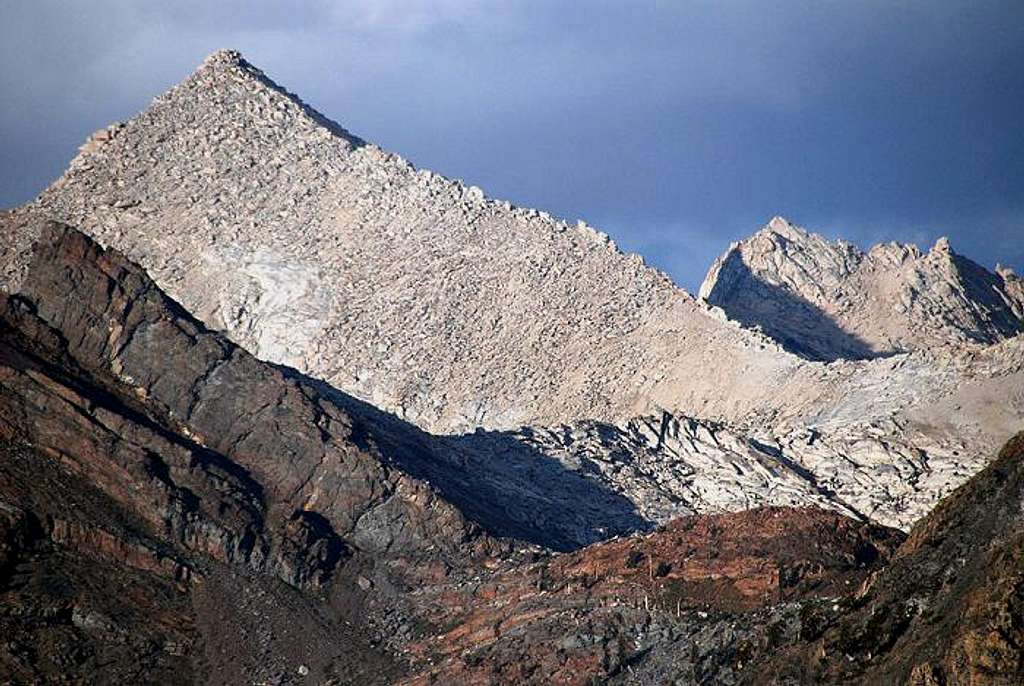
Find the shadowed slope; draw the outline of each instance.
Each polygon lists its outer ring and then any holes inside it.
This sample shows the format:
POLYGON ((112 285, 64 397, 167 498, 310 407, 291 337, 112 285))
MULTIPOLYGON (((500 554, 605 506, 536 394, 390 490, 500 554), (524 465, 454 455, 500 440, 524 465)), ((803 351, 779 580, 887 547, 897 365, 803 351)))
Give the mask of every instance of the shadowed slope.
MULTIPOLYGON (((127 395, 158 416, 146 421, 193 449, 222 456, 270 490, 260 496, 285 511, 318 512, 342 537, 364 549, 411 554, 425 546, 434 549, 435 521, 455 548, 479 535, 476 525, 463 521, 449 503, 494 535, 512 537, 557 549, 572 549, 606 537, 650 527, 628 498, 564 468, 558 461, 520 445, 515 465, 489 458, 483 450, 461 450, 457 442, 435 437, 397 418, 289 369, 258 361, 220 336, 205 329, 158 289, 139 268, 73 230, 53 225, 43 229, 32 267, 13 302, 25 304, 13 328, 51 329, 64 344, 53 343, 55 350, 100 381, 112 403, 127 395)), ((50 440, 46 433, 31 439, 41 445, 50 440)), ((98 389, 80 392, 96 401, 98 389)), ((81 377, 82 371, 64 373, 67 378, 81 377)), ((21 426, 38 424, 22 417, 21 426)))
POLYGON ((781 285, 774 284, 755 274, 745 262, 738 251, 732 250, 714 266, 717 271, 713 286, 702 290, 702 294, 710 304, 722 307, 731 318, 750 328, 757 328, 776 340, 788 350, 812 360, 865 359, 880 356, 868 343, 842 329, 835 319, 795 292, 781 285))
MULTIPOLYGON (((484 474, 438 457, 437 439, 291 371, 260 362, 195 322, 135 265, 68 227, 45 225, 19 293, 0 298, 0 597, 10 612, 0 613, 0 666, 19 680, 106 683, 155 680, 180 683, 234 680, 238 674, 283 683, 337 679, 380 684, 432 668, 423 647, 451 641, 452 622, 473 626, 460 604, 445 606, 435 598, 473 594, 483 578, 532 595, 533 577, 513 570, 541 561, 554 571, 573 562, 496 540, 479 526, 548 537, 557 545, 577 545, 565 523, 544 530, 545 516, 561 517, 568 507, 545 509, 546 494, 517 504, 484 474)), ((757 581, 770 591, 777 580, 773 559, 794 569, 788 577, 803 595, 862 574, 878 560, 860 561, 853 540, 822 538, 822 571, 808 573, 796 558, 736 538, 729 557, 700 564, 680 558, 678 571, 659 572, 664 581, 697 580, 696 590, 676 589, 680 602, 698 603, 706 583, 721 589, 730 611, 770 601, 741 578, 713 581, 729 560, 760 558, 757 581)), ((564 616, 564 599, 552 594, 543 623, 517 614, 529 631, 526 645, 513 641, 510 654, 530 660, 564 616)), ((782 513, 792 523, 827 519, 827 526, 811 526, 816 536, 841 528, 862 533, 882 550, 896 534, 829 514, 782 513)), ((645 619, 637 607, 597 614, 622 659, 634 654, 625 628, 645 619)), ((589 660, 590 650, 582 643, 555 660, 571 665, 589 660)), ((708 517, 695 538, 733 539, 708 517)), ((661 536, 659 556, 686 556, 683 543, 661 536)), ((609 579, 608 596, 619 593, 619 582, 609 579)), ((605 674, 616 662, 598 665, 605 674)))

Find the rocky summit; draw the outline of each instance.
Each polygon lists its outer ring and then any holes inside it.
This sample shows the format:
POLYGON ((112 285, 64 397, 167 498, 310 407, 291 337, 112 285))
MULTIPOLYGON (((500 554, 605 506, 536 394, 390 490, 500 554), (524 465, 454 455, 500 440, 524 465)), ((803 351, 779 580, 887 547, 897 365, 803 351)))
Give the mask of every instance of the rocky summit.
MULTIPOLYGON (((586 419, 620 421, 662 410, 730 422, 791 418, 802 423, 840 399, 855 404, 858 416, 884 417, 912 399, 880 405, 877 387, 898 372, 886 365, 809 366, 769 337, 744 327, 686 293, 636 255, 624 254, 599 230, 489 198, 478 188, 425 171, 350 134, 276 84, 233 51, 212 54, 195 73, 134 118, 93 135, 62 177, 43 193, 30 209, 77 227, 141 263, 160 286, 208 326, 221 331, 260 358, 294 367, 431 430, 511 429, 586 419)), ((945 383, 924 393, 929 399, 946 395, 959 385, 945 383)), ((16 280, 21 260, 4 260, 6 279, 16 280)), ((896 383, 904 388, 936 375, 917 373, 896 383)), ((963 361, 968 380, 980 371, 963 361)), ((926 365, 949 368, 946 359, 926 365)), ((27 250, 28 235, 17 244, 27 250)))
POLYGON ((1024 680, 1021 534, 1024 403, 1024 282, 1007 269, 990 271, 956 254, 944 239, 929 251, 890 243, 864 251, 777 219, 715 261, 696 299, 594 228, 488 197, 479 189, 424 170, 347 132, 232 51, 219 51, 141 114, 91 135, 65 173, 29 205, 0 213, 0 548, 0 683, 532 684, 809 683, 1012 684, 1024 680))
POLYGON ((866 253, 846 241, 830 241, 777 217, 751 238, 734 244, 712 266, 699 292, 702 299, 725 310, 731 318, 764 331, 789 349, 813 359, 868 358, 930 347, 973 344, 978 347, 1011 339, 1024 329, 1024 281, 1010 270, 999 268, 993 273, 954 252, 947 239, 941 239, 925 254, 915 246, 893 243, 878 245, 866 253))
MULTIPOLYGON (((534 422, 631 416, 633 408, 650 410, 661 386, 694 402, 711 403, 713 383, 744 384, 741 373, 757 348, 775 348, 767 338, 724 325, 636 256, 622 255, 605 236, 581 223, 573 226, 542 213, 486 198, 482 191, 415 168, 405 160, 351 136, 275 84, 234 52, 219 52, 139 116, 94 135, 63 177, 40 197, 38 208, 138 260, 164 289, 209 326, 225 332, 260 358, 292 366, 432 429, 510 428, 534 422), (718 369, 695 387, 674 370, 688 367, 718 369), (695 340, 718 341, 716 365, 705 347, 679 344, 695 340)), ((790 356, 767 352, 764 373, 782 378, 790 356)))

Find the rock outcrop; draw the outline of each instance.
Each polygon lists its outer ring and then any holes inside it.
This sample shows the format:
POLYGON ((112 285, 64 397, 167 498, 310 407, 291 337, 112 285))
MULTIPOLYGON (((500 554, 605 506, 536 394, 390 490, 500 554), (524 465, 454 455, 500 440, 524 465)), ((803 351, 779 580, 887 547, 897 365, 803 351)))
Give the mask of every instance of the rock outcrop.
POLYGON ((488 679, 541 683, 551 674, 569 683, 653 684, 676 683, 767 684, 977 684, 1007 685, 1021 683, 1024 671, 1024 434, 1011 440, 992 464, 945 500, 906 539, 814 511, 761 509, 732 515, 684 519, 650 535, 600 544, 499 578, 503 581, 477 587, 472 604, 445 597, 468 617, 440 642, 450 657, 429 672, 465 683, 488 683, 488 679), (525 592, 513 581, 519 573, 536 579, 536 592, 525 592))
POLYGON ((374 568, 381 577, 412 584, 447 575, 454 565, 468 573, 509 547, 487 536, 428 485, 399 471, 376 444, 373 430, 296 378, 257 360, 191 319, 135 266, 68 228, 45 226, 19 293, 0 297, 0 629, 0 672, 14 683, 188 683, 235 680, 240 673, 288 684, 300 666, 315 678, 337 671, 367 684, 398 672, 398 661, 375 649, 361 612, 355 569, 374 568), (318 609, 311 599, 319 592, 354 598, 332 614, 318 609))
MULTIPOLYGON (((215 333, 209 332, 155 287, 142 270, 72 229, 51 224, 44 228, 29 273, 16 294, 4 299, 4 318, 9 337, 3 399, 3 433, 59 460, 70 460, 111 497, 133 499, 125 506, 177 531, 182 542, 197 539, 196 547, 233 548, 260 568, 269 563, 257 530, 264 524, 298 540, 284 548, 323 549, 324 556, 337 560, 347 544, 382 555, 414 556, 447 540, 456 550, 482 533, 430 487, 396 468, 385 437, 378 438, 369 424, 316 392, 312 385, 288 372, 259 361, 215 333), (206 502, 217 517, 230 513, 236 524, 216 542, 203 542, 207 532, 190 530, 188 512, 206 502), (71 447, 99 456, 108 448, 117 466, 74 458, 71 447), (224 481, 224 495, 201 497, 209 481, 224 481), (150 489, 165 490, 162 498, 150 489), (325 535, 322 547, 314 538, 325 535)), ((428 456, 414 453, 402 457, 409 465, 428 456)))
POLYGON ((814 359, 865 358, 942 345, 992 344, 1020 334, 1024 325, 1024 305, 1019 278, 1011 271, 998 268, 994 274, 953 251, 945 237, 925 254, 915 246, 892 243, 877 245, 866 253, 846 241, 830 241, 776 217, 753 237, 733 244, 712 266, 700 290, 701 297, 724 310, 733 319, 764 331, 794 352, 814 359))
MULTIPOLYGON (((860 448, 834 444, 835 437, 795 435, 784 443, 755 440, 712 422, 668 415, 639 419, 620 426, 590 422, 558 427, 437 437, 325 385, 292 371, 260 363, 193 320, 162 295, 141 271, 68 228, 44 228, 37 252, 38 267, 10 303, 31 303, 32 318, 21 318, 14 329, 52 329, 58 337, 76 343, 66 351, 51 341, 55 356, 59 352, 114 383, 128 384, 134 397, 159 408, 191 442, 224 455, 244 469, 275 484, 274 497, 291 496, 295 510, 319 509, 318 502, 342 497, 331 485, 338 477, 325 472, 334 460, 319 431, 368 436, 384 460, 417 479, 425 481, 491 533, 569 551, 609 537, 649 528, 686 514, 734 511, 769 505, 816 506, 903 527, 977 468, 967 459, 955 459, 938 449, 925 453, 904 443, 860 442, 860 448), (264 418, 268 433, 239 429, 224 423, 234 416, 264 418), (292 456, 283 463, 250 464, 249 445, 259 445, 264 452, 292 456), (276 413, 297 409, 298 423, 283 423, 276 413), (299 484, 317 484, 306 492, 299 484)), ((24 415, 16 422, 42 434, 28 439, 38 446, 64 440, 63 416, 42 414, 37 420, 24 415)), ((29 389, 10 395, 9 413, 44 401, 28 402, 29 389)), ((378 532, 367 532, 360 545, 367 548, 378 532)), ((360 517, 365 525, 390 515, 360 517)), ((416 549, 415 541, 401 540, 402 549, 416 549)), ((358 509, 352 500, 342 499, 341 507, 358 509)), ((84 405, 92 392, 78 391, 84 405)), ((397 545, 385 536, 380 545, 397 545)))
POLYGON ((938 439, 897 426, 836 427, 828 431, 802 429, 780 436, 749 436, 717 423, 666 413, 659 417, 642 417, 620 424, 585 422, 546 428, 532 427, 510 432, 478 432, 453 439, 473 455, 467 463, 477 472, 493 474, 518 492, 534 489, 565 493, 570 501, 584 503, 574 540, 580 545, 602 539, 599 528, 582 526, 583 521, 599 524, 606 535, 623 533, 638 514, 644 521, 661 524, 677 517, 697 513, 731 512, 772 505, 815 506, 906 530, 946 496, 984 466, 988 460, 977 457, 960 441, 950 438, 938 439), (629 517, 617 516, 614 506, 600 508, 580 487, 573 487, 572 474, 601 486, 597 492, 620 494, 630 505, 629 517))
MULTIPOLYGON (((551 508, 527 515, 531 494, 485 470, 469 469, 447 451, 466 451, 292 371, 260 362, 190 317, 155 286, 141 269, 68 227, 44 225, 17 293, 0 297, 0 582, 3 673, 20 682, 234 681, 240 673, 283 683, 338 679, 381 684, 432 669, 430 649, 455 624, 473 624, 460 605, 437 606, 438 597, 474 597, 485 577, 531 596, 536 572, 557 558, 517 540, 496 540, 483 529, 539 537, 551 508), (505 499, 486 480, 513 491, 505 499)), ((739 605, 756 605, 781 593, 818 594, 864 576, 902 535, 833 514, 778 510, 794 537, 802 520, 824 535, 820 556, 801 563, 795 547, 747 549, 739 537, 728 554, 657 570, 660 585, 705 579, 739 605), (793 567, 782 583, 766 561, 756 564, 759 582, 741 573, 746 554, 793 567), (724 569, 732 569, 732 582, 717 580, 724 569), (863 558, 863 545, 879 551, 863 558)), ((712 517, 685 536, 655 534, 656 547, 667 559, 709 538, 741 536, 712 517)), ((623 594, 640 582, 639 565, 625 560, 633 580, 609 581, 602 598, 623 594)), ((525 617, 536 656, 549 623, 525 617)), ((625 624, 616 619, 608 638, 632 655, 625 624)), ((579 546, 556 522, 548 539, 553 546, 579 546)), ((699 582, 695 591, 677 590, 679 605, 693 606, 706 590, 699 582)), ((637 608, 624 606, 608 615, 638 621, 637 608)))
POLYGON ((432 625, 449 628, 410 645, 410 651, 439 663, 406 682, 413 684, 559 683, 568 684, 614 683, 633 680, 660 656, 673 656, 679 669, 670 674, 647 673, 643 683, 734 683, 755 656, 768 654, 772 645, 791 640, 799 621, 801 600, 814 608, 861 585, 873 571, 879 571, 903 538, 901 534, 812 509, 769 508, 728 515, 685 518, 651 534, 598 544, 573 554, 558 556, 468 584, 435 587, 416 594, 432 625))
POLYGON ((903 683, 924 686, 936 684, 1015 684, 1024 681, 1024 444, 1024 435, 1018 435, 1004 447, 997 459, 916 526, 891 563, 852 598, 838 619, 812 631, 808 643, 784 650, 758 678, 759 683, 816 682, 903 683))

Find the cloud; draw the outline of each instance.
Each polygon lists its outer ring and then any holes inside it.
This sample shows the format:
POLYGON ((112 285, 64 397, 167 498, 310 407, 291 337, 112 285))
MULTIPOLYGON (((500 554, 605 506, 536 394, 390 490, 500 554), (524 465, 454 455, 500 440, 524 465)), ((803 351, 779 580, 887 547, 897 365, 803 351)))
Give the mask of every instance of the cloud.
POLYGON ((348 27, 356 31, 372 34, 416 34, 432 30, 438 27, 461 26, 465 28, 482 26, 491 21, 486 3, 478 1, 456 0, 362 0, 354 2, 335 2, 332 6, 332 14, 338 27, 348 27))

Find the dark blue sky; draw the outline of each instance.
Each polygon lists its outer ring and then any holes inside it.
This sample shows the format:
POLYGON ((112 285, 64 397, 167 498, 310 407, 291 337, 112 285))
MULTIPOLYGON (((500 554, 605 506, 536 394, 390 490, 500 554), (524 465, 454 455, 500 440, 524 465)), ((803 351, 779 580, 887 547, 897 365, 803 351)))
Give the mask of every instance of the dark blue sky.
POLYGON ((89 132, 139 111, 218 47, 236 47, 267 74, 352 131, 425 167, 482 186, 488 194, 593 224, 694 290, 713 257, 778 213, 831 237, 841 236, 863 245, 894 239, 928 246, 940 235, 950 235, 955 249, 991 268, 997 260, 1024 271, 1024 2, 967 2, 501 2, 386 0, 290 3, 193 2, 0 2, 0 205, 23 203, 59 174, 89 132))

